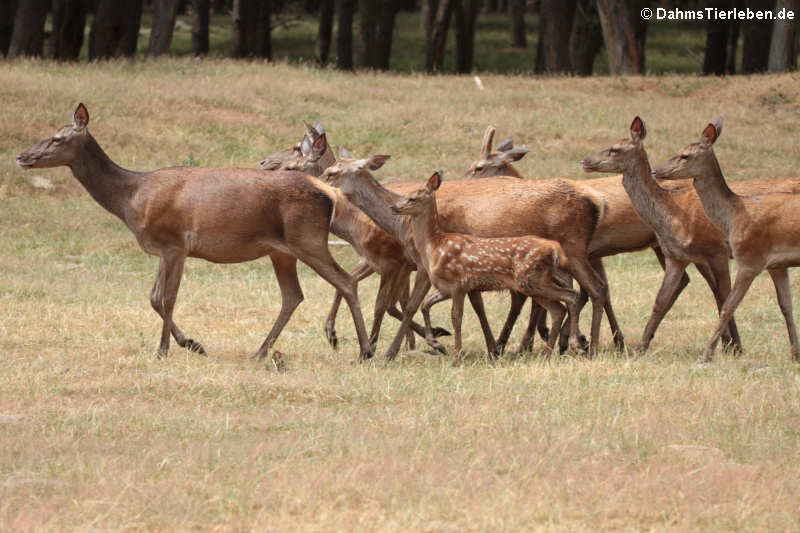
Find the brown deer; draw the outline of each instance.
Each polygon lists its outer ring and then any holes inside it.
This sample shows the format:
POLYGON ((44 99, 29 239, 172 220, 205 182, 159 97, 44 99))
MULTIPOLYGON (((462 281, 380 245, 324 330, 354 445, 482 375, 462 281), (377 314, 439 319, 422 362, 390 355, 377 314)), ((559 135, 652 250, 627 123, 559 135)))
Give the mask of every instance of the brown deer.
POLYGON ((467 292, 509 289, 535 299, 550 312, 553 319, 553 332, 547 344, 552 352, 566 310, 558 302, 564 302, 570 309, 570 345, 577 350, 577 315, 575 307, 578 294, 571 289, 572 280, 566 269, 567 259, 561 246, 555 241, 532 236, 497 238, 484 238, 466 234, 444 232, 438 221, 435 191, 441 186, 441 171, 436 171, 424 187, 391 206, 391 212, 396 215, 410 215, 414 245, 432 284, 452 298, 452 318, 455 346, 455 361, 459 363, 462 352, 461 326, 464 300, 467 292))
MULTIPOLYGON (((325 129, 318 120, 313 127, 304 121, 305 134, 302 139, 288 148, 265 157, 260 162, 260 166, 261 170, 272 170, 285 169, 286 165, 303 155, 304 151, 310 152, 312 143, 320 136, 325 134, 325 129)), ((335 159, 333 153, 329 152, 324 158, 330 165, 335 159)))
POLYGON ((742 196, 733 191, 727 184, 713 150, 713 145, 722 131, 722 117, 704 128, 698 142, 688 145, 677 155, 655 169, 652 174, 659 179, 682 179, 691 177, 705 213, 730 244, 738 269, 733 288, 724 302, 717 327, 704 353, 704 360, 709 361, 736 309, 756 276, 764 270, 769 272, 776 290, 778 303, 785 320, 791 345, 791 354, 794 360, 800 362, 800 348, 792 313, 792 298, 787 268, 800 265, 800 227, 797 223, 797 213, 800 209, 800 194, 785 192, 742 196))
MULTIPOLYGON (((416 268, 415 262, 406 256, 400 243, 376 225, 369 217, 343 197, 338 189, 330 188, 321 182, 317 185, 325 189, 327 193, 337 198, 331 229, 333 233, 350 243, 362 259, 350 275, 356 284, 373 273, 380 273, 380 282, 374 309, 374 318, 370 338, 373 345, 377 340, 384 314, 388 312, 390 316, 402 321, 402 312, 395 307, 395 302, 399 302, 402 309, 407 305, 409 276, 416 268)), ((301 143, 300 155, 294 159, 285 161, 280 168, 300 171, 315 177, 319 176, 335 159, 331 152, 325 132, 317 134, 312 144, 307 142, 309 135, 315 135, 308 132, 301 143)), ((450 333, 441 328, 424 328, 412 320, 407 338, 409 348, 413 349, 415 343, 413 333, 419 334, 435 349, 444 353, 444 347, 434 339, 450 333)), ((337 336, 335 328, 335 320, 343 295, 337 291, 325 324, 326 336, 333 347, 337 346, 337 336)))
MULTIPOLYGON (((695 191, 691 188, 673 190, 662 188, 651 175, 651 169, 643 141, 646 136, 645 122, 637 116, 630 125, 630 138, 618 141, 610 147, 584 159, 581 163, 586 172, 623 172, 622 184, 638 216, 652 228, 665 257, 665 274, 650 317, 642 335, 641 350, 647 350, 661 321, 672 305, 687 266, 693 263, 709 285, 719 310, 730 292, 729 250, 724 237, 705 215, 695 191)), ((741 344, 735 323, 732 319, 724 338, 725 343, 741 351, 741 344)))
POLYGON ((342 292, 351 309, 360 345, 360 359, 371 357, 372 351, 363 320, 354 283, 332 258, 326 245, 335 202, 303 174, 294 172, 264 172, 252 169, 223 169, 175 167, 148 172, 134 172, 119 167, 106 154, 88 131, 89 113, 84 104, 79 104, 73 114, 73 124, 59 128, 52 137, 44 139, 17 157, 18 164, 25 169, 67 166, 98 203, 125 223, 145 252, 159 257, 159 270, 150 296, 151 304, 164 321, 157 355, 167 356, 171 333, 180 346, 201 353, 206 352, 199 343, 185 336, 174 322, 172 316, 186 257, 196 257, 219 263, 235 263, 253 260, 268 255, 272 261, 281 291, 282 308, 264 343, 253 357, 264 358, 303 297, 296 273, 296 260, 300 259, 342 292))
MULTIPOLYGON (((652 229, 636 212, 622 184, 622 175, 603 178, 596 178, 582 182, 600 195, 605 205, 603 216, 599 222, 590 244, 590 258, 592 266, 602 278, 606 287, 609 286, 602 260, 603 257, 652 247, 662 269, 666 269, 665 259, 652 229)), ((512 176, 522 178, 522 174, 515 168, 513 162, 519 160, 525 153, 510 158, 507 154, 512 152, 514 139, 508 138, 493 152, 491 147, 495 129, 489 125, 484 135, 480 157, 471 166, 465 177, 478 178, 497 176, 512 176)), ((605 310, 617 347, 621 349, 625 344, 613 310, 610 305, 605 310)), ((497 342, 502 343, 513 325, 524 301, 513 299, 508 321, 497 342)), ((671 307, 679 295, 689 282, 689 276, 684 272, 666 303, 667 310, 671 307)), ((666 182, 664 186, 671 189, 690 188, 692 184, 687 180, 677 182, 666 182)), ((577 306, 580 313, 587 300, 587 293, 582 288, 577 306)), ((610 303, 610 294, 606 294, 606 301, 610 303)), ((544 315, 539 325, 541 332, 544 315)))
MULTIPOLYGON (((600 320, 602 316, 604 288, 602 282, 589 264, 587 251, 590 239, 598 220, 602 215, 603 204, 596 194, 575 183, 562 180, 520 180, 512 178, 492 178, 483 180, 461 180, 445 183, 438 192, 440 221, 446 231, 490 237, 536 235, 559 242, 570 259, 569 269, 574 278, 589 291, 593 304, 592 333, 590 348, 592 354, 597 351, 600 320)), ((407 252, 413 248, 413 234, 405 217, 394 216, 389 207, 405 197, 381 186, 369 172, 381 167, 390 156, 373 156, 362 160, 341 160, 326 170, 322 177, 327 182, 340 188, 346 197, 359 207, 383 229, 400 240, 407 252)), ((401 334, 430 286, 430 282, 421 264, 421 258, 417 255, 417 279, 405 313, 401 334)), ((396 338, 386 355, 391 358, 395 356, 400 347, 400 337, 396 338)), ((410 194, 413 190, 403 190, 401 194, 410 194)), ((393 191, 400 191, 396 183, 393 191)), ((403 184, 406 189, 412 184, 403 184)))

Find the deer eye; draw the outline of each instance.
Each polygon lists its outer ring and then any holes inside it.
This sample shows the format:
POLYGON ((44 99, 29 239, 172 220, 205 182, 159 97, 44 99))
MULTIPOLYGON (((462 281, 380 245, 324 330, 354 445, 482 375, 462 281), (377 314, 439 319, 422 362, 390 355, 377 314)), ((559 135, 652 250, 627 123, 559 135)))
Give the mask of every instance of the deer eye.
POLYGON ((679 159, 686 160, 690 157, 689 156, 688 154, 681 154, 679 159))
POLYGON ((65 139, 62 137, 53 137, 52 140, 52 142, 57 143, 59 143, 63 141, 65 139))
POLYGON ((614 154, 619 153, 620 149, 618 148, 610 148, 609 151, 609 153, 614 154))

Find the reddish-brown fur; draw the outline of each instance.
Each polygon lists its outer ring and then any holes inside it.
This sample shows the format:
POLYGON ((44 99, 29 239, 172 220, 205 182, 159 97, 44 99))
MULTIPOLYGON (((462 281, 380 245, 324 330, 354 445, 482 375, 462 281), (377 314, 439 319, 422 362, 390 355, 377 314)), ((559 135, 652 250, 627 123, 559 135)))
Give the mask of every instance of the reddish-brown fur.
POLYGON ((554 325, 548 347, 553 348, 565 311, 557 302, 563 300, 570 308, 570 340, 573 347, 577 347, 577 316, 575 308, 577 293, 571 290, 571 278, 565 269, 568 265, 567 259, 560 245, 554 241, 532 236, 497 238, 486 238, 460 233, 443 232, 438 220, 435 193, 441 183, 441 175, 437 171, 430 179, 426 187, 415 192, 391 206, 392 213, 411 216, 414 246, 431 281, 439 290, 452 298, 452 316, 455 339, 456 362, 460 359, 462 349, 461 328, 464 298, 468 292, 509 289, 536 299, 552 313, 554 325))
POLYGON ((800 348, 792 313, 792 300, 787 268, 800 265, 800 226, 797 222, 797 214, 800 209, 800 195, 792 192, 781 192, 743 196, 732 191, 727 185, 713 150, 713 144, 721 133, 722 118, 703 129, 700 141, 689 145, 678 154, 657 168, 652 174, 661 179, 680 179, 691 177, 705 213, 717 229, 727 238, 739 268, 732 290, 724 302, 717 327, 704 353, 704 359, 709 361, 733 314, 756 276, 765 269, 769 272, 776 290, 778 303, 785 320, 791 345, 791 354, 795 361, 800 361, 800 348))
POLYGON ((282 307, 276 322, 256 355, 264 358, 303 296, 297 279, 296 260, 300 259, 344 293, 352 312, 359 339, 362 360, 372 354, 353 283, 332 258, 326 245, 334 201, 303 174, 294 172, 266 172, 250 169, 169 168, 145 173, 125 170, 111 161, 88 131, 89 114, 81 103, 74 112, 72 125, 60 128, 53 137, 45 139, 17 157, 17 162, 24 168, 67 166, 98 203, 123 221, 132 232, 143 250, 160 258, 158 274, 151 295, 151 303, 164 321, 158 354, 166 357, 171 333, 180 346, 203 352, 202 345, 186 337, 171 319, 186 257, 195 257, 221 263, 249 261, 267 255, 271 258, 282 293, 282 307))

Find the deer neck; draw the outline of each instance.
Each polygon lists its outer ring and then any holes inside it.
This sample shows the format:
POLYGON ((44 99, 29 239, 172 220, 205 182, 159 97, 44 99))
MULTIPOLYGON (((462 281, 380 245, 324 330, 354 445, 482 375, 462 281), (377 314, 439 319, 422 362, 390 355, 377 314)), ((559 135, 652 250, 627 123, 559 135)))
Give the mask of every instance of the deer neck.
POLYGON ((693 184, 699 196, 705 212, 713 224, 725 234, 729 235, 732 229, 734 217, 738 210, 740 203, 740 197, 733 192, 727 185, 716 157, 712 152, 701 179, 694 178, 693 184))
POLYGON ((391 213, 390 206, 404 199, 404 197, 389 191, 368 174, 365 179, 361 180, 361 186, 355 188, 354 192, 346 194, 347 198, 371 218, 378 226, 389 234, 402 241, 405 231, 404 217, 397 216, 391 213))
POLYGON ((73 174, 96 201, 107 210, 125 221, 126 209, 141 180, 143 174, 124 169, 113 162, 106 154, 92 136, 88 134, 88 138, 84 147, 76 158, 69 166, 73 174))
POLYGON ((626 163, 623 173, 623 186, 626 191, 637 214, 651 226, 657 234, 671 233, 672 223, 681 220, 681 216, 670 192, 662 188, 651 175, 651 169, 646 151, 641 147, 626 163))
POLYGON ((508 176, 522 179, 523 177, 516 169, 513 165, 509 164, 507 164, 503 169, 502 176, 508 176))
POLYGON ((441 239, 442 233, 438 220, 438 214, 435 197, 423 212, 415 216, 411 217, 411 227, 415 246, 426 271, 430 273, 430 256, 435 252, 436 246, 441 239))

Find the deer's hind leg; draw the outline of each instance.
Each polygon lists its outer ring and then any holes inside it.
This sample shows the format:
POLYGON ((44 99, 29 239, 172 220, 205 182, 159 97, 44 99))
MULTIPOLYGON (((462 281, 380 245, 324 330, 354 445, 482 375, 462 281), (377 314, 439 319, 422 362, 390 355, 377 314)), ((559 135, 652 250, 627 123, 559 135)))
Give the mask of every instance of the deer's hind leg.
MULTIPOLYGON (((325 323, 325 329, 326 337, 330 345, 335 349, 338 347, 338 339, 335 328, 336 319, 341 302, 342 296, 340 292, 336 290, 332 305, 325 323)), ((350 273, 351 278, 358 283, 375 272, 369 265, 366 260, 362 259, 354 269, 350 273)))

